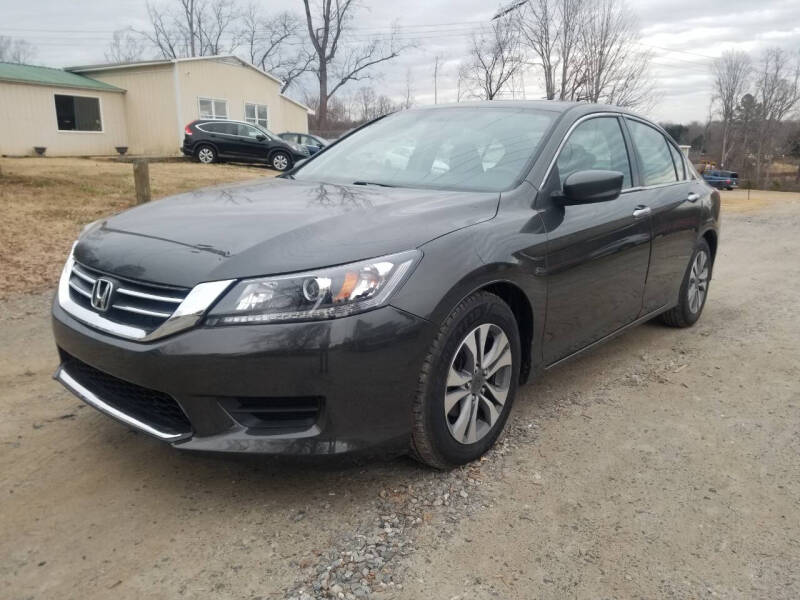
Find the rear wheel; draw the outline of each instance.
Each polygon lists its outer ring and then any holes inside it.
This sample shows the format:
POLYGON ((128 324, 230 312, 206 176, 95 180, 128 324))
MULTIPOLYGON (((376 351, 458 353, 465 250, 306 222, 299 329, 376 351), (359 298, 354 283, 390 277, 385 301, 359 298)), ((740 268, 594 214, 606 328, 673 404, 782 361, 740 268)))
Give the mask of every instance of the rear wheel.
POLYGON ((485 292, 479 292, 468 298, 456 307, 442 326, 423 365, 417 397, 414 404, 414 426, 411 449, 416 459, 437 469, 451 468, 477 459, 493 445, 502 431, 508 418, 518 385, 520 364, 520 344, 517 323, 511 310, 498 296, 485 292))
POLYGON ((270 162, 272 166, 275 170, 281 171, 285 171, 291 167, 291 158, 286 152, 282 151, 278 151, 273 154, 270 162))
POLYGON ((208 145, 201 145, 196 152, 196 156, 199 161, 204 164, 209 164, 215 162, 217 159, 217 154, 215 150, 212 146, 208 145))
POLYGON ((706 301, 711 276, 712 262, 710 248, 705 240, 701 238, 695 249, 686 271, 681 287, 678 305, 661 315, 661 320, 666 324, 673 327, 688 327, 692 325, 699 319, 706 301))

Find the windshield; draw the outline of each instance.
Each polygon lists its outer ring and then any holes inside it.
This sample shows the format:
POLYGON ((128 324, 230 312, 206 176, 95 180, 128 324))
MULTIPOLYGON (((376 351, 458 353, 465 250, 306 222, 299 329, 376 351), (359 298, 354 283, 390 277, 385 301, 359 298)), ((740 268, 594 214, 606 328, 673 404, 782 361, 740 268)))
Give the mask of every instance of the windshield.
POLYGON ((453 107, 442 109, 412 110, 393 114, 361 130, 332 146, 297 171, 294 178, 302 180, 350 184, 357 183, 404 187, 429 188, 469 191, 501 191, 509 189, 521 175, 523 169, 536 150, 558 113, 544 110, 498 107, 453 107))

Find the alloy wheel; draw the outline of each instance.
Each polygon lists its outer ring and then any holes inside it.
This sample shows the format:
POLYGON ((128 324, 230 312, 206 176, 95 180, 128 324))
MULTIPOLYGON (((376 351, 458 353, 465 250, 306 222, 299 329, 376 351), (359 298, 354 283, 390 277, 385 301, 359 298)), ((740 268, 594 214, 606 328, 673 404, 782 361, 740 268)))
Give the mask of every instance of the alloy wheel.
POLYGON ((279 153, 273 157, 272 165, 276 170, 282 171, 288 168, 288 164, 289 162, 288 158, 285 154, 279 153))
POLYGON ((207 147, 204 147, 199 150, 198 154, 198 158, 200 162, 207 164, 212 163, 214 159, 214 151, 207 147))
POLYGON ((477 442, 490 432, 502 413, 510 388, 512 372, 512 354, 510 342, 501 328, 493 324, 482 324, 471 331, 459 344, 449 368, 444 399, 444 412, 448 428, 453 438, 461 444, 471 444, 477 442))
POLYGON ((697 254, 693 262, 690 272, 688 291, 688 300, 689 310, 694 314, 698 312, 702 307, 707 292, 709 272, 708 266, 708 254, 701 249, 697 254))

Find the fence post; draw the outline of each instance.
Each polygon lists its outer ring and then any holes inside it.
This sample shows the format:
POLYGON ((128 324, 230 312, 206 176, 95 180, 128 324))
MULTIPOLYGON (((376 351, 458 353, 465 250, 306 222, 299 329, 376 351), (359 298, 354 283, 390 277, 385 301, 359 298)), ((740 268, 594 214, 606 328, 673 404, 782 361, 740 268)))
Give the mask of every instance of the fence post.
POLYGON ((136 204, 142 204, 151 201, 151 192, 149 174, 149 163, 147 159, 136 159, 133 163, 133 168, 135 188, 136 198, 136 204))

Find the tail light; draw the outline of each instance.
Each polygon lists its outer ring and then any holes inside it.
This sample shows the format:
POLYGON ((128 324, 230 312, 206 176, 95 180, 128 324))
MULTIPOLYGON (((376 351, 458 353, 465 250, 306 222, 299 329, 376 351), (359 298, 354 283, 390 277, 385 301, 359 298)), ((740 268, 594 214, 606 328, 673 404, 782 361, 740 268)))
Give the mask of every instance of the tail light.
POLYGON ((187 124, 184 129, 185 133, 185 134, 190 136, 194 134, 192 132, 190 126, 190 125, 187 124))

